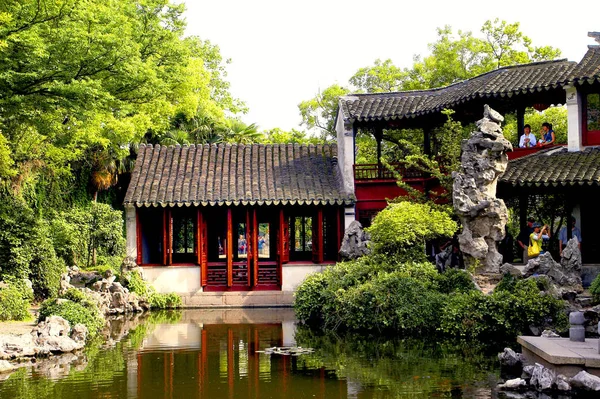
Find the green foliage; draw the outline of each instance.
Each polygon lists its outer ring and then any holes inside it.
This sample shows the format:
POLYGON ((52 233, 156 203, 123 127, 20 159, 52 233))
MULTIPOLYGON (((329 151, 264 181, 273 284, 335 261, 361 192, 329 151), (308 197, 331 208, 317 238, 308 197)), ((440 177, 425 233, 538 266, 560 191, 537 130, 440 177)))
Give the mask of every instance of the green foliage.
POLYGON ((333 84, 322 91, 319 91, 315 97, 309 100, 303 101, 298 105, 302 119, 302 124, 309 129, 317 129, 321 135, 325 140, 329 137, 336 138, 336 133, 334 123, 338 105, 339 97, 349 93, 348 89, 337 84, 333 84))
POLYGON ((371 226, 368 230, 371 235, 373 250, 378 253, 397 256, 404 260, 422 261, 426 259, 424 249, 425 241, 441 236, 452 236, 457 229, 457 225, 446 212, 439 210, 428 204, 421 204, 408 202, 392 203, 374 218, 371 226))
POLYGON ((99 259, 102 263, 111 267, 114 271, 118 271, 124 254, 125 244, 125 239, 123 235, 123 220, 121 212, 112 209, 109 205, 94 202, 85 207, 74 207, 68 210, 61 212, 53 218, 50 225, 54 247, 61 258, 70 265, 75 265, 85 268, 94 267, 99 259))
POLYGON ((593 281, 589 288, 589 290, 593 297, 594 302, 596 303, 600 303, 600 275, 598 275, 593 281))
POLYGON ((8 284, 7 287, 0 288, 0 321, 17 320, 24 320, 29 319, 31 315, 28 310, 30 305, 29 300, 23 297, 23 292, 16 285, 8 284))
POLYGON ((152 309, 169 309, 180 308, 182 305, 182 299, 178 294, 174 293, 163 294, 154 292, 149 295, 148 300, 152 309))
POLYGON ((141 297, 147 298, 151 292, 150 288, 146 282, 142 277, 137 271, 134 271, 129 273, 125 276, 126 280, 126 285, 129 290, 137 294, 141 297))
POLYGON ((466 293, 457 293, 450 295, 443 312, 440 324, 440 329, 443 333, 453 336, 468 338, 493 338, 504 339, 530 333, 529 326, 536 326, 540 327, 551 326, 560 330, 565 330, 568 326, 564 303, 541 291, 535 279, 531 279, 515 281, 507 276, 503 285, 487 296, 478 291, 474 291, 466 293))
POLYGON ((64 262, 56 256, 52 243, 49 237, 49 231, 43 220, 37 218, 32 209, 28 207, 26 203, 20 199, 9 195, 0 195, 0 275, 1 279, 12 278, 19 280, 28 279, 32 281, 36 298, 45 298, 55 295, 58 289, 61 274, 65 269, 64 262))
POLYGON ((89 336, 94 337, 104 325, 104 320, 95 306, 91 302, 85 305, 64 299, 60 300, 56 299, 50 299, 43 302, 40 307, 38 322, 45 320, 48 317, 54 315, 62 317, 70 323, 71 327, 79 323, 83 324, 88 328, 89 336))
POLYGON ((467 271, 451 268, 438 275, 436 279, 437 289, 442 293, 449 294, 455 292, 467 292, 475 290, 476 288, 471 276, 467 271))

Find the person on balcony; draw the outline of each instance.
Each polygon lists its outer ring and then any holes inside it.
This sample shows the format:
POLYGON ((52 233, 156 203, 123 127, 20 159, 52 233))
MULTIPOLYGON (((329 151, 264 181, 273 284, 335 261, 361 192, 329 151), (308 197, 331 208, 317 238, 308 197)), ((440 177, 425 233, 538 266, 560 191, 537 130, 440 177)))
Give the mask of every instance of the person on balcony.
POLYGON ((555 143, 555 134, 550 123, 546 122, 542 123, 542 128, 541 133, 542 137, 540 141, 542 146, 544 146, 551 145, 555 143))
POLYGON ((520 137, 519 146, 521 148, 526 148, 535 147, 537 143, 537 141, 535 135, 531 132, 531 128, 529 124, 524 125, 524 134, 520 137))

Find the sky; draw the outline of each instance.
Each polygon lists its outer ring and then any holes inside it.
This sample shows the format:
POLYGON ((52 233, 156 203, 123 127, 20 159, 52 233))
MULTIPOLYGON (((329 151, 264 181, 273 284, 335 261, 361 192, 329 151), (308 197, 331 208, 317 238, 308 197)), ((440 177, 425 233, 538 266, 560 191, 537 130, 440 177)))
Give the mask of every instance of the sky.
POLYGON ((391 59, 397 67, 411 68, 414 54, 428 55, 427 45, 437 40, 436 28, 449 25, 455 30, 472 31, 477 37, 485 20, 498 18, 510 23, 519 22, 521 30, 537 46, 548 45, 561 49, 563 58, 579 62, 594 39, 587 37, 588 31, 600 31, 600 0, 559 1, 555 0, 446 1, 430 0, 413 1, 371 0, 366 1, 310 0, 175 0, 186 5, 187 35, 195 35, 219 46, 223 57, 232 59, 227 69, 232 95, 246 102, 250 112, 240 117, 246 123, 256 123, 262 131, 278 127, 285 130, 302 129, 298 105, 301 101, 311 99, 321 90, 335 83, 347 85, 348 80, 359 68, 373 65, 376 59, 391 59))

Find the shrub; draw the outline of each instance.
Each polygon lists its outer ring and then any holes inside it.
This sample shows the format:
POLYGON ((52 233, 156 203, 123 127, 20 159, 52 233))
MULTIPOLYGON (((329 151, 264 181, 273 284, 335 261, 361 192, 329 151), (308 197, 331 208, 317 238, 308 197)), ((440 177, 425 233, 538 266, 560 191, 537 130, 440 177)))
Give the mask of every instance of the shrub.
POLYGON ((175 293, 164 294, 156 293, 151 293, 148 300, 152 309, 169 309, 178 308, 182 306, 182 300, 180 296, 175 293))
POLYGON ((79 323, 84 324, 88 329, 89 336, 91 337, 95 336, 104 325, 104 320, 95 306, 90 306, 91 302, 84 306, 83 304, 74 302, 70 300, 64 299, 60 300, 56 299, 51 299, 44 301, 40 307, 38 322, 45 320, 48 317, 54 315, 62 317, 70 323, 71 327, 79 323))
POLYGON ((424 261, 426 257, 424 249, 425 241, 442 236, 452 236, 457 229, 457 225, 446 212, 431 205, 407 202, 391 203, 374 218, 371 228, 366 229, 371 235, 374 252, 398 257, 402 262, 411 261, 424 261))
POLYGON ((422 282, 410 277, 404 277, 399 273, 394 272, 380 274, 372 280, 349 289, 336 292, 335 297, 335 313, 328 315, 334 320, 328 320, 330 325, 334 324, 345 329, 358 330, 395 331, 404 334, 425 333, 436 329, 443 298, 440 294, 427 288, 422 282))
POLYGON ((454 292, 467 292, 476 289, 470 274, 466 271, 458 269, 453 269, 451 268, 442 273, 437 275, 436 281, 438 290, 442 293, 448 294, 454 292))
POLYGON ((600 273, 593 281, 589 288, 589 290, 593 297, 594 302, 596 303, 600 303, 600 273))
POLYGON ((502 339, 513 338, 521 334, 530 333, 530 326, 543 327, 552 326, 560 331, 567 329, 567 319, 563 302, 545 293, 540 291, 535 279, 519 280, 510 285, 506 283, 501 290, 496 289, 491 295, 486 296, 477 291, 466 293, 459 293, 451 295, 443 310, 440 326, 441 331, 450 335, 471 338, 502 339))
POLYGON ((23 292, 16 286, 10 284, 6 287, 0 289, 0 321, 17 320, 25 320, 31 317, 31 315, 28 310, 30 305, 29 301, 23 297, 23 292))
POLYGON ((327 286, 327 276, 324 271, 323 273, 314 273, 308 276, 297 289, 295 293, 294 304, 294 308, 297 318, 309 324, 320 324, 323 320, 324 315, 323 306, 325 303, 325 297, 328 293, 327 286))

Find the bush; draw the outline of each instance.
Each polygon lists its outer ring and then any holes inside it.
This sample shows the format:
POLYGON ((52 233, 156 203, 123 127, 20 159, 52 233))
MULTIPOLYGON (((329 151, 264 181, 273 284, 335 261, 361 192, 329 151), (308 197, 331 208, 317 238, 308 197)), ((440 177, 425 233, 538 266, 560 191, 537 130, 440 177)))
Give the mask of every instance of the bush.
POLYGON ((178 308, 182 306, 182 299, 178 294, 174 293, 165 294, 155 293, 151 293, 148 299, 151 308, 156 309, 169 309, 178 308))
POLYGON ((43 302, 40 308, 38 322, 45 320, 48 317, 53 315, 62 317, 70 323, 71 327, 79 323, 84 324, 88 329, 89 337, 94 337, 104 325, 104 320, 95 306, 91 302, 84 306, 83 304, 74 302, 66 299, 61 300, 51 299, 43 302))
POLYGON ((593 281, 589 288, 590 293, 592 294, 594 303, 600 303, 600 273, 593 281))
POLYGON ((375 217, 371 227, 367 229, 371 236, 374 253, 398 256, 402 262, 413 261, 425 261, 426 257, 424 249, 425 241, 442 236, 452 236, 457 229, 457 225, 446 212, 428 204, 406 202, 390 204, 375 217))
POLYGON ((329 325, 339 326, 351 330, 359 330, 394 331, 405 335, 435 331, 443 301, 442 295, 427 288, 422 282, 410 277, 404 277, 398 272, 380 274, 372 280, 346 290, 341 290, 335 293, 335 312, 327 315, 329 325))
POLYGON ((16 286, 10 284, 6 287, 0 289, 0 321, 17 320, 24 320, 29 319, 31 315, 28 310, 30 305, 29 301, 23 297, 23 292, 16 286))
POLYGON ((486 296, 477 291, 466 293, 459 293, 451 295, 443 310, 440 326, 440 330, 448 335, 471 338, 500 339, 514 338, 518 335, 531 333, 530 326, 541 327, 551 326, 561 331, 567 330, 568 324, 564 303, 541 291, 535 279, 518 280, 511 285, 505 284, 503 288, 497 289, 490 295, 486 296))
POLYGON ((439 292, 449 294, 453 292, 468 292, 476 289, 470 274, 466 271, 458 269, 451 268, 442 273, 437 275, 436 281, 439 292))

